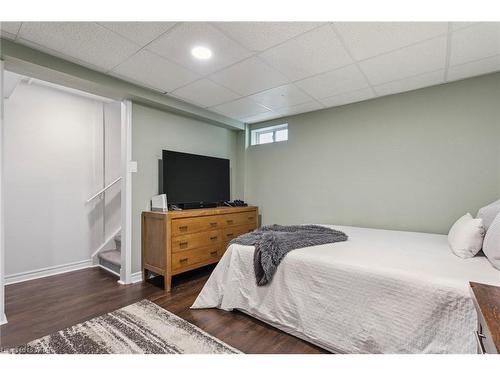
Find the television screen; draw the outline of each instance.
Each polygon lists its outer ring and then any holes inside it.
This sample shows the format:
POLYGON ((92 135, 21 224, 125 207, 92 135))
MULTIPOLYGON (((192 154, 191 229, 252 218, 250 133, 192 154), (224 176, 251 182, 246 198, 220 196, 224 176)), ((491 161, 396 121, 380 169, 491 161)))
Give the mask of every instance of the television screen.
POLYGON ((211 203, 227 201, 230 199, 230 163, 228 159, 217 158, 192 154, 163 150, 162 161, 163 183, 163 187, 160 192, 167 195, 167 200, 169 204, 176 204, 204 202, 211 202, 211 203))

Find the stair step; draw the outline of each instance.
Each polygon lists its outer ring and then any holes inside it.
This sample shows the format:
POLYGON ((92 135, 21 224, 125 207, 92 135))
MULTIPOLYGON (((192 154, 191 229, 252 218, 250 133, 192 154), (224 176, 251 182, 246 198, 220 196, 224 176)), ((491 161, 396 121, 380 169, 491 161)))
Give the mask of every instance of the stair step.
POLYGON ((112 264, 119 267, 121 266, 121 253, 120 251, 115 249, 116 250, 110 250, 102 252, 98 254, 99 259, 112 264))

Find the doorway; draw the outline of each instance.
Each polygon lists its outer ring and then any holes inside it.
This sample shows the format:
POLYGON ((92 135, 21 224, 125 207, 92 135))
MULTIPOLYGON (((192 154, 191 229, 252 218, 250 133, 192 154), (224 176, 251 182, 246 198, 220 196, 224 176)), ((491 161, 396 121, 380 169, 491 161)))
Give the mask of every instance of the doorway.
POLYGON ((0 313, 4 312, 3 297, 4 285, 89 267, 100 267, 115 275, 119 283, 130 284, 130 232, 131 186, 128 166, 130 159, 131 103, 117 101, 4 70, 2 81, 2 181, 3 203, 1 207, 5 220, 1 220, 3 249, 1 263, 1 292, 0 313))

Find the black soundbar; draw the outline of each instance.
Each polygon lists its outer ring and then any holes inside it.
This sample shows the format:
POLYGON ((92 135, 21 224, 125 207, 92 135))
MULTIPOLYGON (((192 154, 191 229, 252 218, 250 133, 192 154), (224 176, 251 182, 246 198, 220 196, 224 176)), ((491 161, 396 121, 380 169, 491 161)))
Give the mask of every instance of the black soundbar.
POLYGON ((193 202, 189 203, 184 203, 176 205, 183 209, 190 209, 209 208, 213 208, 218 207, 218 203, 216 202, 193 202))

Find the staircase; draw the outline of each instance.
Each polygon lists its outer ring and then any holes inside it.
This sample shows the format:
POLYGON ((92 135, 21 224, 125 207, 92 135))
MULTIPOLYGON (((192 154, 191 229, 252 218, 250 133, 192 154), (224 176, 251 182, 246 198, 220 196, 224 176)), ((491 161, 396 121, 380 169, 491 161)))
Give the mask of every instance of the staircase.
POLYGON ((108 270, 116 274, 120 275, 121 263, 121 232, 114 237, 114 248, 100 252, 98 256, 99 265, 108 270))

